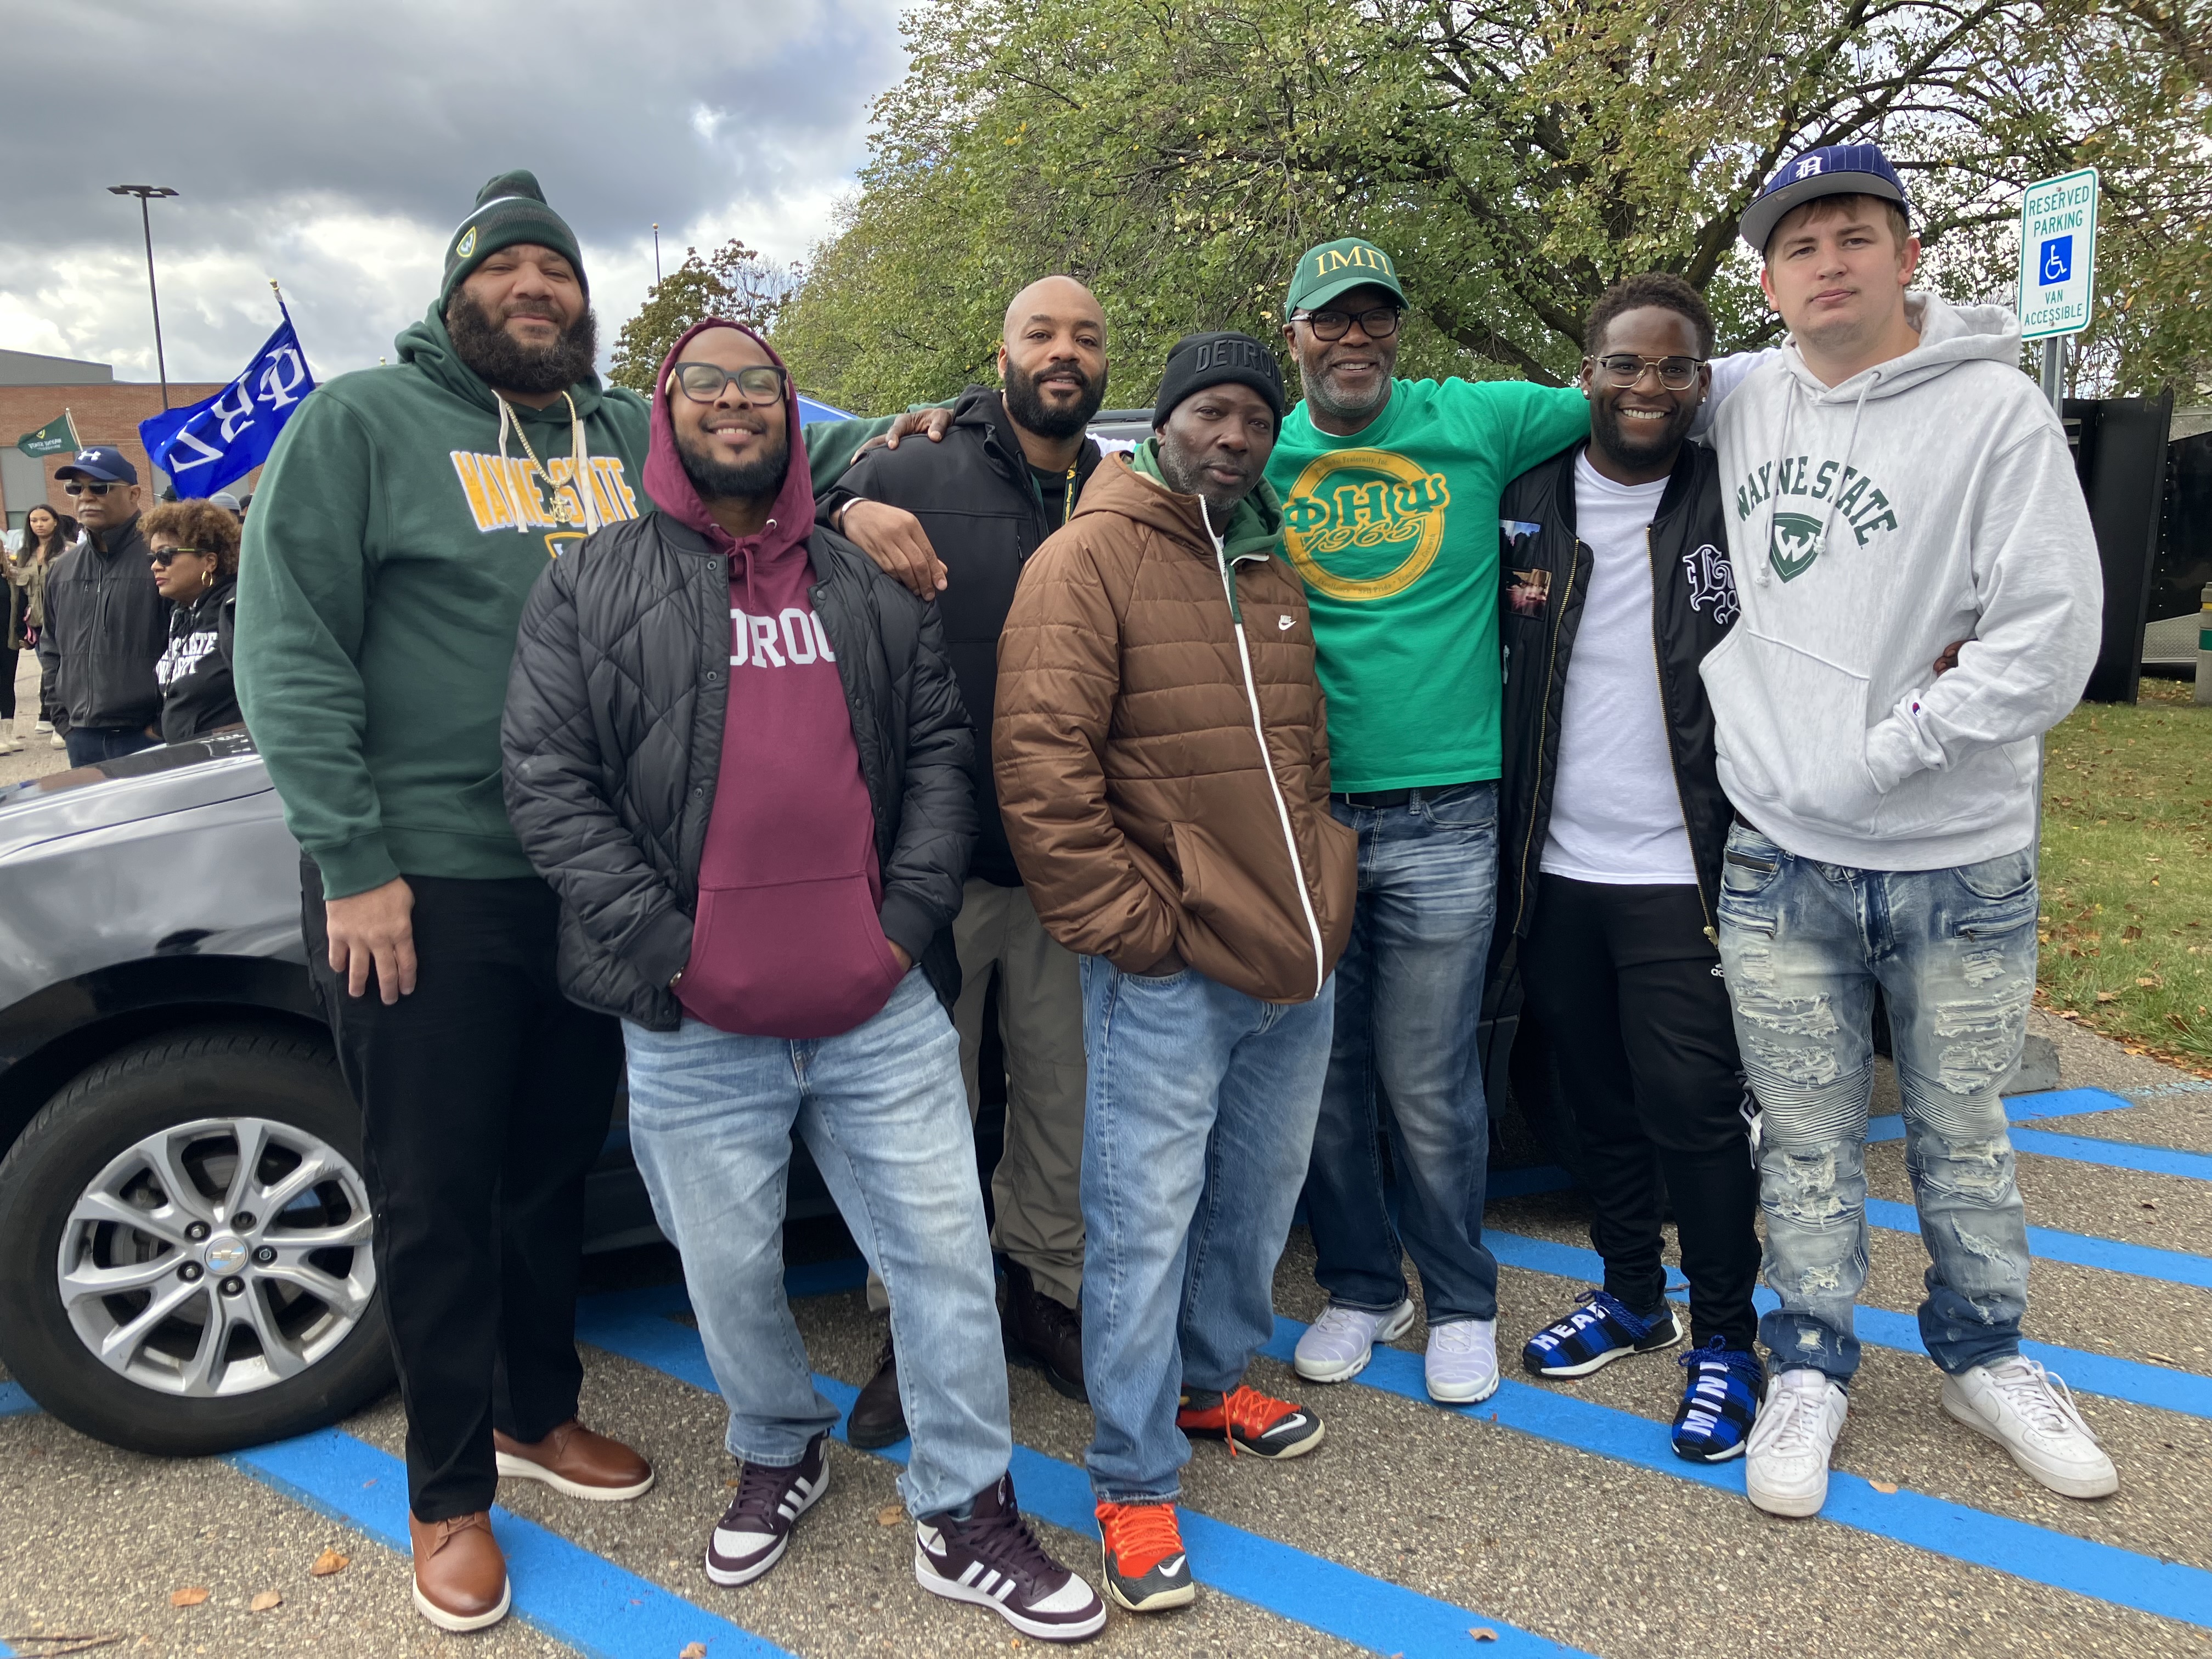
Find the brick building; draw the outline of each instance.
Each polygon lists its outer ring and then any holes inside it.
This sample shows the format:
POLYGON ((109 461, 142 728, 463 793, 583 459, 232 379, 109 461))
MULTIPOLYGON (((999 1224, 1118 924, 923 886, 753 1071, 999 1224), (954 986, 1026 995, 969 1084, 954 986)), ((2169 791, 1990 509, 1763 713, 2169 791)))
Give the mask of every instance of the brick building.
MULTIPOLYGON (((53 474, 71 459, 67 452, 40 459, 24 456, 15 447, 17 440, 69 410, 83 443, 119 447, 138 469, 144 501, 150 505, 165 478, 157 477, 138 439, 137 422, 160 413, 162 406, 159 384, 118 382, 107 364, 0 349, 0 505, 7 528, 19 528, 31 507, 42 501, 64 513, 70 507, 53 474)), ((223 383, 172 383, 168 393, 172 408, 196 403, 219 392, 223 383)), ((251 491, 257 473, 228 487, 234 494, 251 491)))

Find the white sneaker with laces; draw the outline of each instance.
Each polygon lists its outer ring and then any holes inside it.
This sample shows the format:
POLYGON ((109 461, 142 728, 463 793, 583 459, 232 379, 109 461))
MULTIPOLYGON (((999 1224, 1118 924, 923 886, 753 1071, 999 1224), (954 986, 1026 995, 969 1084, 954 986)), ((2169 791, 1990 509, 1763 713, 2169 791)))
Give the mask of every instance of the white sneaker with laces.
POLYGON ((1831 1454, 1848 1414, 1846 1391, 1816 1369, 1801 1368, 1781 1372, 1771 1379, 1748 1441, 1746 1473, 1747 1498, 1753 1506, 1775 1516, 1802 1517, 1817 1514, 1826 1499, 1831 1454))
POLYGON ((2110 1496, 2119 1486, 2116 1468, 2081 1415, 2063 1379, 2047 1371, 2039 1363, 2017 1355, 1943 1378, 1941 1405, 1949 1416, 2002 1445, 2018 1466, 2053 1492, 2078 1499, 2110 1496))
POLYGON ((1367 1367, 1375 1343, 1390 1341, 1403 1334, 1414 1321, 1414 1307, 1409 1297, 1388 1312, 1380 1313, 1331 1304, 1298 1340, 1293 1367, 1300 1376, 1317 1383, 1350 1381, 1367 1367))
POLYGON ((1431 1326, 1425 1359, 1425 1383, 1432 1401, 1454 1405, 1476 1404, 1489 1399, 1501 1383, 1496 1352, 1496 1321, 1462 1319, 1431 1326))

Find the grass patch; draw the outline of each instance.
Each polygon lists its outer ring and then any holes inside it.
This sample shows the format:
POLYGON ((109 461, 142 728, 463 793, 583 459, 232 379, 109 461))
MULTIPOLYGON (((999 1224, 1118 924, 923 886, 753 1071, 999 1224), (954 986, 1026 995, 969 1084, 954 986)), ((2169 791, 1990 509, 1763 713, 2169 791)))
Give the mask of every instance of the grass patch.
POLYGON ((2137 706, 2083 704, 2050 733, 2047 748, 2040 870, 2039 1003, 2128 1046, 2212 1077, 2212 707, 2195 706, 2191 684, 2146 678, 2137 706))

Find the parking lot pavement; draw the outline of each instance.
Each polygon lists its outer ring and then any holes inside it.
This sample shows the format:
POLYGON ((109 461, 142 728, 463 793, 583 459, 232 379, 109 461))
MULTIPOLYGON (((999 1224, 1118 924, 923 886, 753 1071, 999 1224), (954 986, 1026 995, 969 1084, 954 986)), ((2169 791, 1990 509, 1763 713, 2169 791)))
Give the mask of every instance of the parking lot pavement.
MULTIPOLYGON (((1671 1354, 1624 1362, 1574 1385, 1526 1382, 1510 1358, 1596 1272, 1576 1198, 1545 1187, 1492 1205, 1509 1381, 1489 1403, 1447 1413, 1421 1397, 1419 1327, 1355 1382, 1323 1389, 1297 1382, 1285 1363, 1298 1322, 1319 1312, 1307 1237, 1296 1232, 1277 1279, 1283 1330, 1252 1380, 1318 1410, 1329 1434, 1313 1455, 1279 1467, 1199 1446, 1186 1475, 1187 1539, 1203 1593, 1194 1610, 1145 1621, 1116 1613, 1093 1651, 1158 1656, 1735 1653, 2212 1656, 2212 1188, 2200 1176, 2124 1167, 2135 1145, 2212 1152, 2212 1091, 2079 1032, 2063 1033, 2062 1087, 2111 1092, 2014 1103, 2024 1147, 2019 1162, 2038 1243, 2029 1333, 2120 1463, 2122 1492, 2094 1505, 2055 1498, 1936 1409, 1937 1375, 1918 1351, 1911 1320, 1925 1252, 1876 1205, 1863 1368, 1822 1518, 1778 1522, 1744 1503, 1740 1462, 1709 1471, 1674 1460, 1664 1444, 1680 1378, 1671 1354)), ((319 1437, 225 1460, 166 1463, 100 1447, 1 1390, 0 1487, 0 1637, 19 1654, 60 1651, 55 1634, 116 1635, 118 1654, 532 1655, 584 1652, 675 1659, 696 1642, 709 1655, 960 1656, 1035 1647, 986 1615, 935 1601, 914 1585, 892 1457, 835 1449, 831 1485, 775 1573, 738 1592, 708 1585, 696 1559, 734 1472, 669 1250, 597 1259, 585 1311, 587 1419, 649 1454, 659 1481, 635 1504, 588 1506, 510 1481, 500 1524, 515 1562, 516 1619, 483 1637, 441 1637, 407 1603, 400 1413, 391 1399, 319 1437), (309 1567, 334 1547, 350 1565, 320 1578, 309 1567), (210 1592, 198 1606, 170 1605, 185 1587, 210 1592), (252 1598, 273 1589, 282 1604, 254 1613, 252 1598)), ((1089 1413, 1019 1370, 1012 1373, 1017 1487, 1054 1548, 1094 1578, 1097 1562, 1079 1468, 1089 1413)), ((834 1395, 865 1380, 881 1336, 835 1225, 793 1233, 795 1304, 816 1364, 834 1395)), ((1869 1155, 1875 1200, 1909 1203, 1900 1145, 1886 1141, 1869 1155)))

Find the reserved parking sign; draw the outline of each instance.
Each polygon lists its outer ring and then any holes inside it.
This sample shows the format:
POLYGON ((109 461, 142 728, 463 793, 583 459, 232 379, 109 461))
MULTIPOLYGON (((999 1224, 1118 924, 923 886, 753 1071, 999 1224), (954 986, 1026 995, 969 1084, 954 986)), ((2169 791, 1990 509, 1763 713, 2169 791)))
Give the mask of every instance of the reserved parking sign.
POLYGON ((2020 284, 2017 310, 2024 338, 2031 340, 2077 333, 2088 327, 2094 301, 2094 260, 2100 181, 2094 167, 2029 184, 2022 194, 2020 284))

